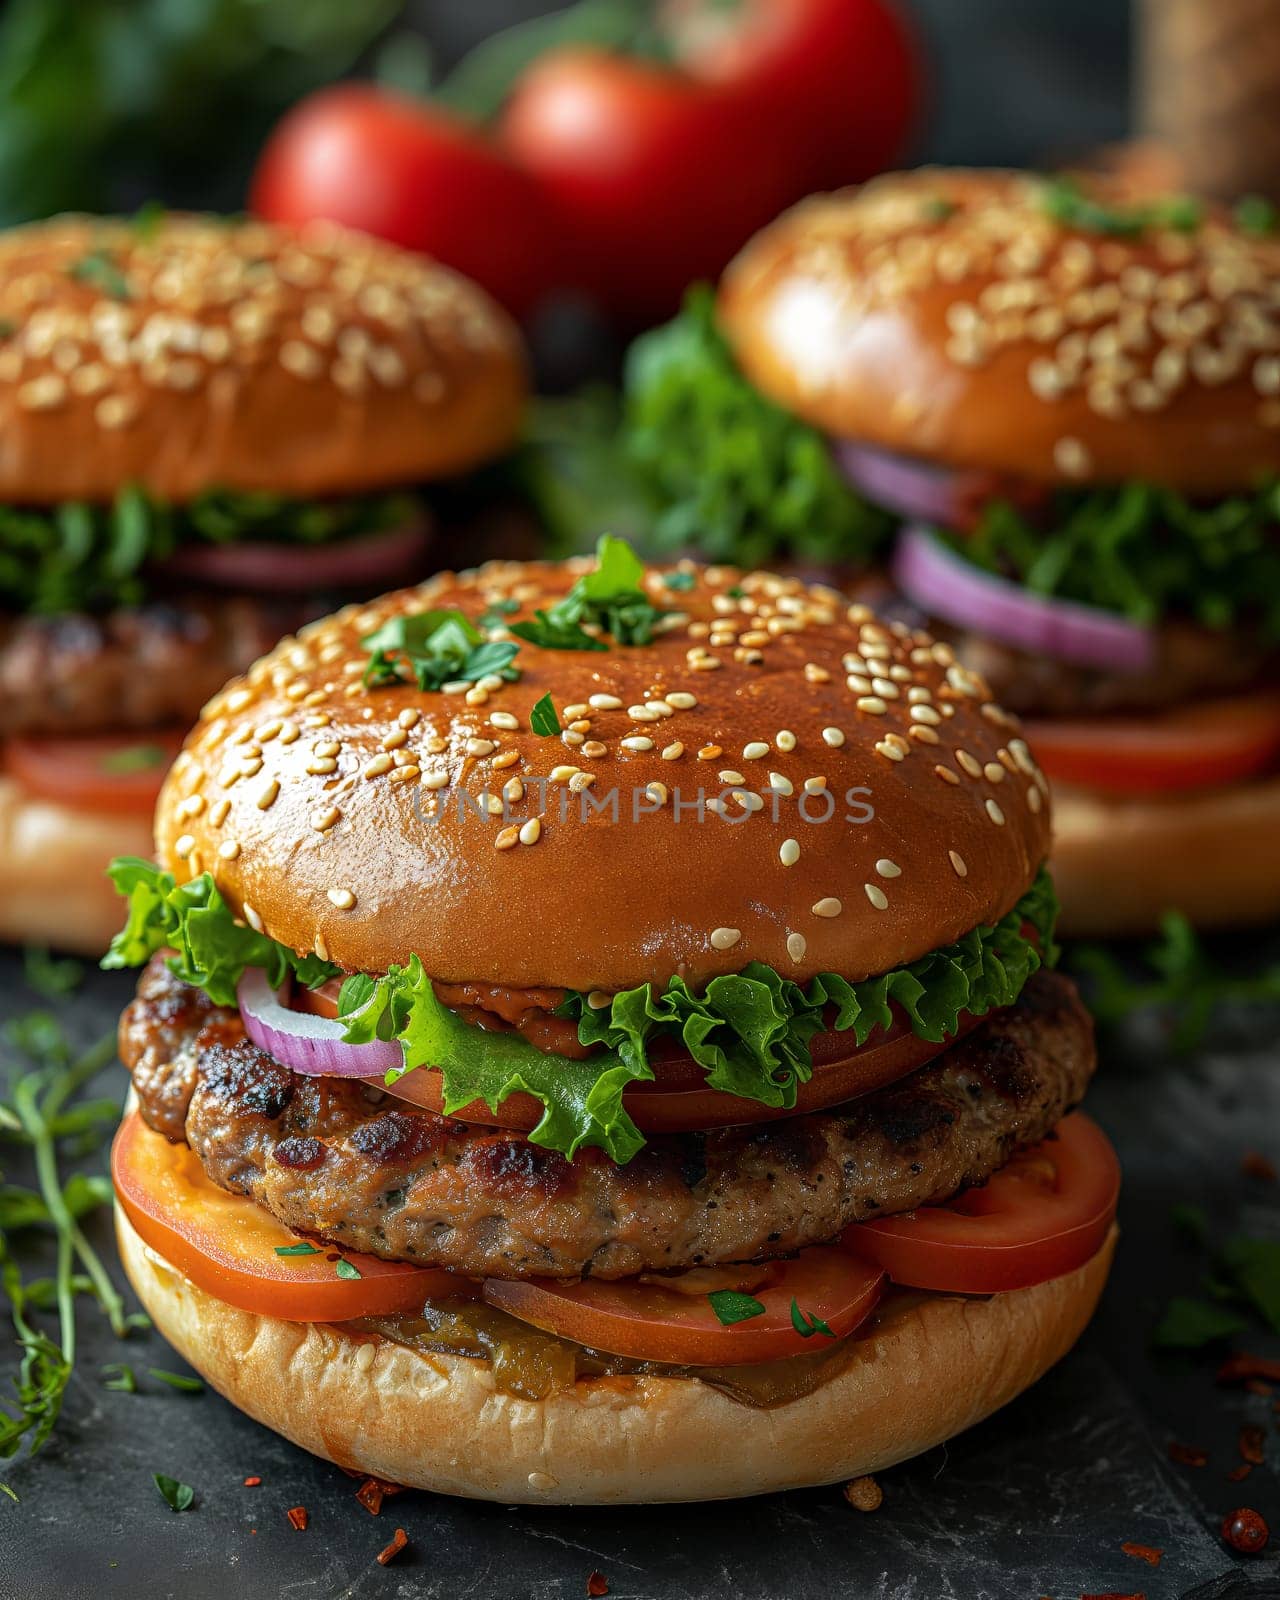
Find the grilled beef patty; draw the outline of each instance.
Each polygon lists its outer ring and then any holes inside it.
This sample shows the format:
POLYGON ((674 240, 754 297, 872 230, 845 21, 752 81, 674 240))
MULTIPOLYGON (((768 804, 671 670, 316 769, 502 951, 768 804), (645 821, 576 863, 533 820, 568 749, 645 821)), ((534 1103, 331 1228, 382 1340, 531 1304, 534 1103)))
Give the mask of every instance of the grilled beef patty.
POLYGON ((230 676, 242 671, 306 616, 296 600, 272 602, 235 594, 225 596, 163 600, 98 616, 81 613, 0 618, 0 737, 25 734, 78 735, 190 722, 230 676))
POLYGON ((835 1237, 845 1225, 947 1199, 966 1186, 981 1184, 1019 1148, 1040 1141, 1080 1099, 1094 1070, 1092 1023, 1069 979, 1046 971, 1032 977, 1017 1005, 997 1014, 910 1077, 840 1107, 752 1127, 654 1137, 625 1167, 588 1148, 571 1162, 513 1132, 462 1123, 413 1106, 355 1080, 299 1076, 260 1051, 245 1037, 239 1014, 175 979, 157 957, 144 973, 120 1026, 121 1052, 150 1125, 174 1141, 187 1140, 213 1182, 263 1205, 290 1227, 335 1241, 346 1248, 482 1276, 626 1276, 645 1271, 777 1256, 835 1237))

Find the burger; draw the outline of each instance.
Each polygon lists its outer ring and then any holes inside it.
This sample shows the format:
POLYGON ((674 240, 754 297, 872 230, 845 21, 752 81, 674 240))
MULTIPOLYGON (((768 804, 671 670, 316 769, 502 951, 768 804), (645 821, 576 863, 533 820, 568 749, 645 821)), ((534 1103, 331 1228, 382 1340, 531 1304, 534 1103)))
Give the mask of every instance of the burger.
POLYGON ((699 496, 718 510, 731 547, 784 542, 801 557, 837 563, 878 557, 888 572, 853 589, 912 626, 924 622, 1018 714, 1057 795, 1053 866, 1068 933, 1139 933, 1174 905, 1203 925, 1271 919, 1280 913, 1280 249, 1274 209, 1254 200, 1228 213, 1177 196, 1133 198, 1118 183, 1001 172, 921 170, 805 202, 756 237, 727 271, 714 305, 696 301, 680 324, 651 335, 632 357, 628 409, 632 443, 671 499, 658 522, 689 542, 685 484, 704 466, 699 496), (748 426, 761 443, 752 457, 741 434, 748 426))
POLYGON ((504 449, 518 428, 524 389, 523 360, 514 327, 480 290, 437 264, 326 224, 300 230, 148 211, 129 221, 68 216, 0 235, 0 749, 0 866, 6 882, 0 936, 102 953, 117 921, 104 871, 113 854, 149 850, 150 817, 164 772, 201 704, 287 631, 346 597, 421 577, 429 538, 426 508, 412 486, 469 468, 504 449))
POLYGON ((505 1502, 623 1503, 728 1497, 834 1481, 894 1464, 966 1428, 1016 1396, 1068 1350, 1090 1318, 1111 1262, 1119 1170, 1105 1135, 1077 1107, 1095 1067, 1091 1022, 1069 980, 1055 972, 1045 780, 1012 721, 947 645, 799 580, 713 568, 646 569, 622 541, 603 539, 595 562, 492 564, 340 612, 285 641, 208 705, 166 780, 157 811, 157 862, 121 860, 111 870, 128 912, 105 965, 143 969, 119 1034, 134 1093, 112 1150, 119 1243, 128 1276, 157 1328, 225 1396, 260 1421, 338 1465, 411 1486, 505 1502))

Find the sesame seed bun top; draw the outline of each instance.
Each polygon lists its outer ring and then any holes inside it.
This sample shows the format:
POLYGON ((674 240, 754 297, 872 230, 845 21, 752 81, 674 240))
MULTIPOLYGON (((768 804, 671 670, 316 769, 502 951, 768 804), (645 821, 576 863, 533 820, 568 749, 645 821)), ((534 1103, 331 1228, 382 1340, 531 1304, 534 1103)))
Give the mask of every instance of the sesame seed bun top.
MULTIPOLYGON (((1061 225, 1049 212, 1044 180, 1014 173, 925 169, 805 202, 758 235, 727 270, 718 303, 722 324, 748 377, 780 404, 830 433, 960 469, 1009 474, 1046 484, 1090 484, 1142 478, 1190 493, 1231 493, 1280 468, 1280 237, 1252 236, 1215 211, 1187 229, 1154 224, 1122 236, 1061 225)), ((1124 194, 1096 189, 1100 201, 1124 207, 1124 194)))
POLYGON ((146 222, 67 216, 0 234, 0 500, 32 504, 111 500, 124 484, 140 483, 168 502, 181 503, 210 488, 259 489, 308 498, 390 487, 466 469, 506 448, 518 428, 525 390, 524 360, 516 328, 482 290, 439 264, 324 222, 293 231, 253 222, 167 215, 146 222))
POLYGON ((759 960, 800 981, 825 970, 856 979, 902 964, 1006 913, 1027 889, 1049 846, 1047 788, 1011 718, 990 702, 986 685, 925 634, 882 624, 832 591, 768 575, 702 568, 688 589, 670 589, 655 570, 645 577, 654 604, 677 610, 651 644, 592 651, 519 646, 519 680, 424 693, 415 686, 362 687, 368 652, 358 641, 392 617, 451 606, 477 619, 498 601, 519 602, 518 622, 563 595, 584 564, 495 564, 347 609, 285 641, 210 703, 168 778, 157 811, 158 859, 182 880, 207 870, 247 922, 301 952, 314 950, 348 970, 379 971, 416 953, 437 979, 613 991, 680 973, 697 982, 759 960), (531 711, 549 693, 563 729, 559 737, 532 732, 531 711), (478 814, 507 785, 510 817, 478 814), (698 789, 724 807, 697 812, 698 789))

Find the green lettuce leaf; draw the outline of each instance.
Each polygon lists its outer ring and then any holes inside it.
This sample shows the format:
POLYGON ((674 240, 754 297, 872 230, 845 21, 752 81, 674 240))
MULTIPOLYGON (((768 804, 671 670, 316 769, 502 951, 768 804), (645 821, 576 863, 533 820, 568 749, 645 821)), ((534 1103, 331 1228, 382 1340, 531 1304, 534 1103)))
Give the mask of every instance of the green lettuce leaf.
POLYGON ((1068 599, 1114 611, 1146 626, 1174 614, 1186 615, 1211 628, 1228 629, 1242 622, 1256 623, 1267 637, 1280 639, 1280 478, 1272 478, 1254 493, 1234 496, 1209 505, 1195 505, 1176 492, 1134 481, 1114 488, 1058 492, 1046 523, 1030 521, 1006 501, 988 505, 975 532, 963 536, 943 535, 961 556, 981 568, 1015 580, 1036 593, 1068 599))
POLYGON ((106 507, 73 502, 38 509, 0 504, 0 604, 5 610, 51 614, 77 610, 93 611, 139 604, 147 595, 145 567, 168 557, 183 544, 200 543, 225 544, 241 539, 311 545, 372 533, 406 522, 413 513, 414 501, 402 494, 351 497, 326 501, 297 500, 269 493, 210 490, 183 507, 168 506, 135 486, 128 486, 106 507))
MULTIPOLYGON (((811 1038, 827 1026, 851 1031, 860 1045, 901 1006, 915 1034, 937 1044, 956 1033, 962 1012, 980 1016, 1014 1003, 1031 973, 1057 957, 1053 936, 1058 904, 1044 870, 1009 915, 899 969, 856 983, 824 973, 804 988, 760 963, 710 981, 699 995, 680 977, 658 992, 648 983, 615 995, 607 1008, 595 1010, 582 993, 570 993, 558 1011, 577 1020, 579 1040, 594 1051, 585 1061, 543 1052, 515 1032, 485 1031, 466 1022, 438 1000, 418 957, 379 976, 352 974, 343 983, 339 1005, 349 1043, 400 1039, 406 1064, 395 1076, 424 1065, 440 1069, 447 1114, 479 1098, 495 1111, 512 1093, 526 1092, 542 1103, 544 1114, 530 1139, 570 1157, 584 1146, 598 1146, 617 1162, 628 1162, 645 1142, 621 1103, 627 1084, 654 1077, 647 1045, 657 1035, 675 1035, 706 1072, 707 1087, 778 1109, 795 1106, 798 1088, 812 1076, 811 1038)), ((236 921, 207 874, 183 886, 148 862, 128 858, 114 863, 110 876, 129 901, 128 919, 102 964, 109 967, 140 966, 162 947, 177 951, 169 964, 178 976, 205 989, 218 1004, 235 1004, 235 987, 246 967, 262 967, 277 988, 290 975, 311 987, 339 974, 337 968, 312 956, 300 956, 236 921)))
POLYGON ((824 436, 768 400, 742 375, 714 320, 714 292, 705 284, 691 290, 675 320, 638 338, 629 350, 624 378, 623 447, 659 505, 652 541, 657 550, 694 550, 705 559, 755 566, 785 553, 826 560, 859 561, 874 553, 890 532, 894 521, 862 500, 838 471, 824 436))
POLYGON ((340 969, 313 955, 298 954, 237 920, 208 873, 179 886, 173 875, 140 858, 116 858, 107 873, 128 904, 126 925, 115 935, 101 965, 109 969, 143 966, 159 949, 172 948, 177 952, 168 965, 179 978, 204 990, 217 1005, 236 1005, 236 987, 246 968, 261 967, 275 989, 291 975, 310 989, 340 974, 340 969))

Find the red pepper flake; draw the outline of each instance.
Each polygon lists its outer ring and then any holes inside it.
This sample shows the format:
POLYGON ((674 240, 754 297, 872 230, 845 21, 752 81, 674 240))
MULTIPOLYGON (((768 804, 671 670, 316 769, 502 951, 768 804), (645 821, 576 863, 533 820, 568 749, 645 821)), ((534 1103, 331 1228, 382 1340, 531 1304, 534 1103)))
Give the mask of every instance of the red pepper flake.
POLYGON ((586 1593, 593 1600, 599 1600, 610 1592, 608 1582, 604 1574, 598 1571, 592 1571, 587 1578, 586 1593))
POLYGON ((247 1476, 243 1481, 244 1486, 249 1487, 257 1487, 261 1485, 262 1481, 261 1476, 247 1476))
POLYGON ((1269 1529, 1267 1523, 1259 1513, 1251 1508, 1238 1508, 1225 1517, 1221 1526, 1222 1537, 1231 1548, 1242 1554, 1258 1554, 1265 1548, 1269 1539, 1269 1529))
POLYGON ((1159 1566, 1164 1552, 1156 1548, 1133 1542, 1124 1542, 1121 1546, 1122 1554, 1144 1561, 1154 1568, 1159 1566))
POLYGON ((1241 1171, 1245 1176, 1269 1183, 1275 1183, 1280 1177, 1274 1164, 1269 1158, 1257 1151, 1247 1151, 1243 1157, 1241 1163, 1241 1171))
POLYGON ((296 1531, 305 1531, 308 1525, 309 1515, 307 1509, 303 1506, 297 1506, 287 1510, 287 1518, 296 1531))
POLYGON ((1168 1446, 1168 1454, 1171 1460, 1178 1464, 1191 1467, 1204 1467, 1208 1461, 1208 1455, 1206 1451, 1198 1447, 1190 1446, 1175 1442, 1170 1442, 1168 1446))
POLYGON ((370 1476, 365 1478, 356 1494, 357 1501, 372 1515, 380 1515, 383 1500, 404 1492, 404 1486, 370 1476))
POLYGON ((1245 1425, 1240 1430, 1238 1440, 1238 1449, 1243 1461, 1251 1465, 1260 1466, 1264 1463, 1265 1433, 1261 1426, 1253 1425, 1245 1425))
POLYGON ((1230 1482, 1240 1482, 1245 1480, 1254 1469, 1251 1463, 1241 1463, 1230 1470, 1226 1476, 1230 1482))
POLYGON ((1250 1380, 1261 1380, 1280 1384, 1280 1360, 1251 1355, 1246 1353, 1237 1353, 1228 1357, 1218 1369, 1216 1381, 1220 1384, 1246 1383, 1250 1380))
POLYGON ((379 1564, 385 1567, 403 1551, 408 1543, 408 1538, 406 1532, 403 1528, 396 1528, 391 1542, 378 1553, 376 1559, 379 1564))

